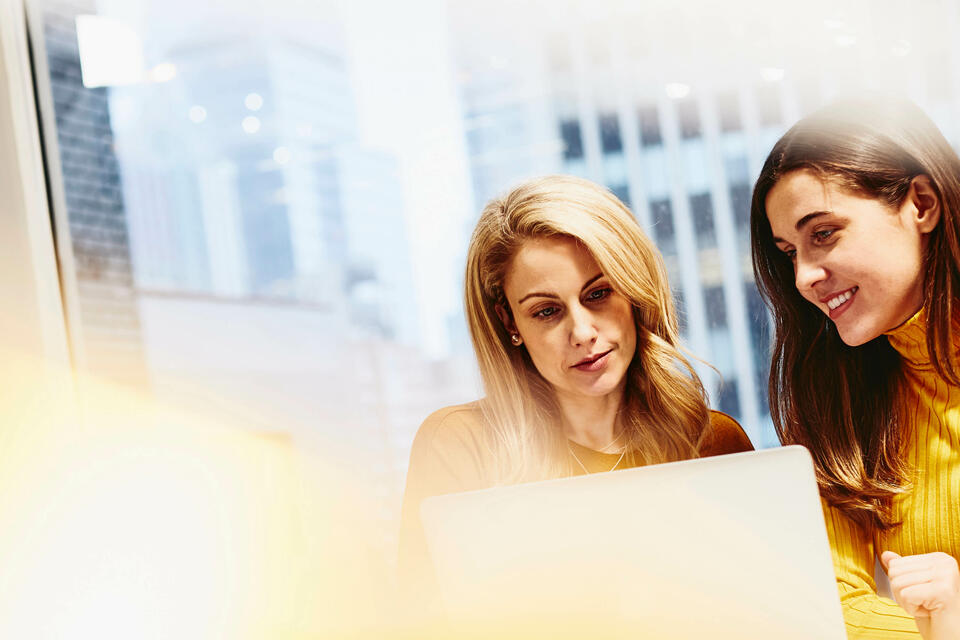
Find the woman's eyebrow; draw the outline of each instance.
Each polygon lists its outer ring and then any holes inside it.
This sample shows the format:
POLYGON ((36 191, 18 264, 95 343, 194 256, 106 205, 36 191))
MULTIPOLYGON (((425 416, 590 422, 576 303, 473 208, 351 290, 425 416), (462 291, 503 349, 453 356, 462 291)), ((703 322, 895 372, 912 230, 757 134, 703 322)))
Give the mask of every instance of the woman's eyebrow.
POLYGON ((604 276, 602 272, 597 274, 591 278, 585 283, 581 289, 581 293, 589 287, 593 283, 604 276))
POLYGON ((518 305, 523 303, 526 300, 532 297, 541 297, 559 299, 559 296, 553 293, 533 292, 526 295, 518 301, 518 305))
MULTIPOLYGON (((520 299, 516 304, 520 305, 526 300, 532 297, 542 297, 546 298, 559 299, 559 296, 554 293, 536 292, 531 292, 520 299)), ((601 272, 589 279, 581 288, 581 293, 597 280, 603 277, 603 273, 601 272)))
MULTIPOLYGON (((795 224, 795 228, 798 232, 807 224, 811 221, 822 216, 831 214, 831 211, 814 211, 800 218, 795 224)), ((777 236, 773 236, 773 240, 776 244, 781 242, 786 243, 789 242, 777 236)))

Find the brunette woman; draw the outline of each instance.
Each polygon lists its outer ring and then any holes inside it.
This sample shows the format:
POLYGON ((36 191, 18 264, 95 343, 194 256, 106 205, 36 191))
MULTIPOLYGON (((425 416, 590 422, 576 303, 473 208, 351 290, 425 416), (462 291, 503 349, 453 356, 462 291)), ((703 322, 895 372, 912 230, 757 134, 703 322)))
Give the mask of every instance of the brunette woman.
POLYGON ((956 357, 960 342, 957 297, 960 292, 960 159, 930 119, 911 103, 893 98, 834 104, 798 122, 776 143, 764 165, 754 191, 751 216, 753 261, 758 284, 773 313, 775 332, 769 388, 771 415, 783 443, 808 446, 815 460, 845 617, 851 638, 951 638, 960 636, 960 579, 956 559, 960 553, 960 380, 956 357), (874 577, 875 557, 886 567, 896 602, 878 596, 874 577))

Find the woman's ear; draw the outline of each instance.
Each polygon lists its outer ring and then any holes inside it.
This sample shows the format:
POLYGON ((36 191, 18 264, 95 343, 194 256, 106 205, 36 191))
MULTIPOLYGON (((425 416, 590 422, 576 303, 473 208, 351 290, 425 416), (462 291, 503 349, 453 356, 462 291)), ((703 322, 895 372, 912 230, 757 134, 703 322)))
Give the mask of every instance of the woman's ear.
POLYGON ((518 333, 509 308, 505 302, 495 304, 495 310, 503 325, 507 332, 513 335, 518 335, 518 333))
POLYGON ((939 221, 941 213, 941 207, 940 198, 930 177, 926 175, 917 175, 911 182, 906 200, 911 206, 911 216, 919 231, 924 234, 928 234, 934 230, 939 221))

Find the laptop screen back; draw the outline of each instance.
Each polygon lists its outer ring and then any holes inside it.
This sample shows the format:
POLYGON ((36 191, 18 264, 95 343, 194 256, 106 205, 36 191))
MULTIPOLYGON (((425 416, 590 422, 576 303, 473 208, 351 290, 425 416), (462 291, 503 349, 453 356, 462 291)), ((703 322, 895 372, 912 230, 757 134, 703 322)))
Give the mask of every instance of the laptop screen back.
POLYGON ((756 638, 841 640, 846 637, 811 459, 802 447, 788 447, 429 498, 422 506, 423 522, 443 599, 452 623, 465 636, 533 637, 756 638))

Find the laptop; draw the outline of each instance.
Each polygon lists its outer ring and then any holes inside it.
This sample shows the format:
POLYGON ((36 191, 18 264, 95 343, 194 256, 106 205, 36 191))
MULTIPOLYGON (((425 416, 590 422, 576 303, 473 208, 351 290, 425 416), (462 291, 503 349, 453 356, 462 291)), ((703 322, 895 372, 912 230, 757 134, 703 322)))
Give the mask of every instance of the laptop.
POLYGON ((845 640, 846 635, 812 462, 806 448, 793 446, 428 498, 422 505, 421 515, 442 598, 456 637, 541 638, 657 638, 696 639, 753 638, 845 640))

